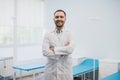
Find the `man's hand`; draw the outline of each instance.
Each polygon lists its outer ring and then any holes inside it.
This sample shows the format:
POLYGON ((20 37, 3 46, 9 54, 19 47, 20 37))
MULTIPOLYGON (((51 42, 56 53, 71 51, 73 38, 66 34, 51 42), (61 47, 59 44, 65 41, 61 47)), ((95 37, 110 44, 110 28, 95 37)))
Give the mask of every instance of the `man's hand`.
POLYGON ((70 44, 70 42, 68 42, 64 45, 67 46, 71 45, 70 44))
POLYGON ((54 46, 50 46, 49 49, 53 51, 54 51, 54 46))

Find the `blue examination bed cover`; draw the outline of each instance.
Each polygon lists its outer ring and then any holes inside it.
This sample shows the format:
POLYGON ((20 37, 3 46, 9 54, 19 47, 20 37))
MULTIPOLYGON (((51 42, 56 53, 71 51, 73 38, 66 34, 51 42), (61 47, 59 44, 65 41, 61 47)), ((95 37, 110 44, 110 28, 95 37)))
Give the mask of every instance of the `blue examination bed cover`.
POLYGON ((117 72, 106 77, 101 80, 120 80, 120 71, 118 72, 117 72))
POLYGON ((99 61, 96 59, 87 59, 85 60, 81 63, 73 67, 73 76, 76 77, 82 74, 90 72, 94 70, 97 70, 99 67, 99 61))
POLYGON ((29 64, 26 64, 22 65, 24 64, 20 65, 14 65, 13 68, 14 69, 27 71, 33 70, 37 69, 44 68, 46 63, 41 62, 38 62, 34 63, 30 64, 32 63, 29 64))

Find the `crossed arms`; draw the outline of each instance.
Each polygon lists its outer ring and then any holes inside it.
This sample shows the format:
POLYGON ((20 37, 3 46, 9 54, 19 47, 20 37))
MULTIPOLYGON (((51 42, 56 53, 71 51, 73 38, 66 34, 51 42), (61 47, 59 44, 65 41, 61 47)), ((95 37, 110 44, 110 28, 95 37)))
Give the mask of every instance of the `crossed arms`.
POLYGON ((47 36, 46 36, 43 43, 43 48, 42 46, 43 50, 42 48, 43 52, 43 55, 48 57, 52 56, 50 57, 57 55, 62 55, 60 56, 72 54, 74 48, 73 47, 72 42, 66 42, 64 46, 58 47, 50 46, 49 44, 49 40, 47 36))

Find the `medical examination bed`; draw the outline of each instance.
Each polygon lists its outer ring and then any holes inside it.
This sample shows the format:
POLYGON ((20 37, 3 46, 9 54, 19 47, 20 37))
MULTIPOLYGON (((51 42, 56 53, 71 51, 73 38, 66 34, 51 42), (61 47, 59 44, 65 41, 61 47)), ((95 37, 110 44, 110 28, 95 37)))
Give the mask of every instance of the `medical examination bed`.
MULTIPOLYGON (((18 70, 19 70, 20 78, 20 80, 22 80, 23 72, 26 71, 27 72, 32 71, 33 79, 31 80, 36 80, 35 74, 37 73, 33 70, 41 69, 43 70, 40 70, 40 73, 43 73, 44 72, 44 68, 46 63, 39 61, 35 62, 29 63, 24 64, 21 64, 13 65, 13 69, 18 70)), ((13 80, 15 80, 16 76, 16 74, 14 70, 14 75, 13 80)))
POLYGON ((73 77, 78 77, 79 76, 82 75, 82 80, 86 80, 87 77, 85 76, 88 73, 92 72, 93 75, 92 75, 92 79, 89 79, 89 80, 98 80, 99 61, 97 59, 87 59, 85 60, 81 63, 73 67, 73 77), (96 73, 96 70, 97 70, 97 73, 96 73), (97 74, 97 75, 96 75, 97 74))

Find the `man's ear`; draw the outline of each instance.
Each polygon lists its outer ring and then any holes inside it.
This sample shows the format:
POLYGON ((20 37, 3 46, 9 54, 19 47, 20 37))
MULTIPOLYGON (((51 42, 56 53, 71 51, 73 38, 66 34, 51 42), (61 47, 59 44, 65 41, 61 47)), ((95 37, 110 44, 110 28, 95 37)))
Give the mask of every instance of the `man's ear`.
POLYGON ((53 21, 55 21, 55 18, 53 18, 53 21))
POLYGON ((65 20, 66 22, 66 18, 65 16, 65 20))

